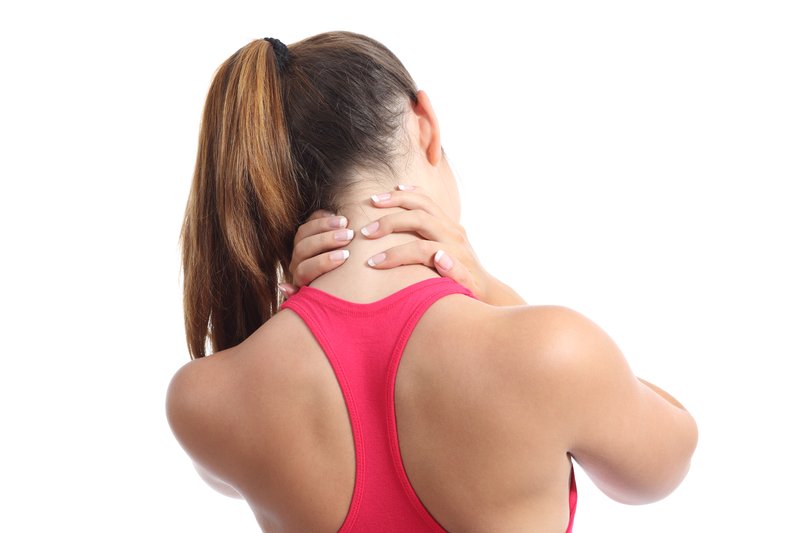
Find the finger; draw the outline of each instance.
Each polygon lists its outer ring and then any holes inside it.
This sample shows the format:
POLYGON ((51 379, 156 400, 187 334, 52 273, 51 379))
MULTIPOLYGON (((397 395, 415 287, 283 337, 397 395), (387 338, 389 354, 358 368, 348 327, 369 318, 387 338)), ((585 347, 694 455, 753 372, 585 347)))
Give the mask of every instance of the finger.
POLYGON ((437 271, 441 276, 450 278, 470 290, 473 294, 477 294, 476 289, 473 283, 474 278, 470 271, 456 258, 452 257, 443 249, 439 249, 434 255, 434 264, 437 271))
POLYGON ((449 216, 428 196, 416 188, 412 191, 406 190, 402 190, 373 195, 370 198, 372 205, 376 207, 402 207, 408 209, 421 209, 436 217, 449 220, 449 216))
POLYGON ((314 256, 299 263, 294 273, 294 278, 295 284, 299 287, 306 285, 321 275, 334 269, 344 263, 349 256, 349 250, 337 250, 332 252, 314 256))
POLYGON ((461 227, 449 220, 443 220, 434 216, 423 210, 413 209, 389 214, 382 217, 361 228, 361 234, 370 239, 375 239, 396 232, 413 231, 425 239, 451 243, 460 241, 459 234, 461 227))
POLYGON ((434 266, 433 256, 437 250, 441 247, 440 243, 426 240, 416 239, 414 241, 401 245, 390 248, 369 258, 367 264, 372 267, 380 270, 392 268, 397 266, 413 264, 422 264, 430 267, 434 266))
POLYGON ((310 236, 335 229, 345 228, 348 222, 346 217, 334 215, 332 216, 324 216, 309 220, 300 226, 295 236, 293 245, 296 247, 298 243, 310 236))
POLYGON ((441 247, 440 242, 416 240, 412 242, 390 248, 368 259, 367 264, 375 269, 384 270, 403 265, 416 264, 422 264, 430 267, 434 267, 441 276, 450 278, 475 293, 473 277, 468 269, 456 258, 446 253, 441 247))
POLYGON ((354 230, 347 228, 342 229, 330 230, 309 236, 297 243, 293 251, 293 262, 298 263, 320 254, 324 252, 334 250, 350 243, 354 236, 354 230))

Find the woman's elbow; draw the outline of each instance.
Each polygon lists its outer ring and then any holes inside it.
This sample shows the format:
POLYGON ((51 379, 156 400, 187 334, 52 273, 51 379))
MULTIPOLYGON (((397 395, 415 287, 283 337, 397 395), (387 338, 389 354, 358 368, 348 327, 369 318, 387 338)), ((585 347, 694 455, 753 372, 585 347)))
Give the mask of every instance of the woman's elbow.
POLYGON ((693 455, 696 449, 699 435, 697 423, 688 412, 684 411, 684 420, 680 428, 673 437, 674 453, 671 461, 665 465, 664 471, 660 477, 661 482, 650 486, 637 494, 629 501, 620 501, 624 503, 634 505, 653 503, 665 498, 674 492, 686 478, 689 472, 693 455))

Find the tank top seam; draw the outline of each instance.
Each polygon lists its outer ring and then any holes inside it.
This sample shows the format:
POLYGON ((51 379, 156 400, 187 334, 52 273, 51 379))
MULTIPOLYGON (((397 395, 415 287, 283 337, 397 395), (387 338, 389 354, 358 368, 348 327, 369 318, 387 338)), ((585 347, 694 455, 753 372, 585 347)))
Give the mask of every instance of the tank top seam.
MULTIPOLYGON (((287 306, 294 311, 303 319, 307 319, 307 324, 313 336, 322 341, 322 349, 332 367, 335 377, 344 396, 354 441, 355 463, 355 478, 352 499, 343 523, 336 533, 348 533, 356 523, 363 497, 363 492, 366 476, 366 462, 364 456, 363 433, 357 407, 349 382, 331 342, 328 338, 325 330, 312 314, 305 309, 303 301, 293 302, 287 306), (298 306, 303 313, 298 312, 298 306)), ((284 303, 290 303, 289 299, 284 303)))
POLYGON ((462 294, 467 295, 468 289, 455 282, 455 286, 442 285, 433 292, 426 295, 418 302, 405 324, 392 350, 386 380, 387 408, 387 417, 386 421, 392 459, 397 477, 410 504, 431 530, 440 533, 447 533, 446 529, 436 520, 423 504, 413 487, 403 466, 396 424, 395 395, 395 387, 397 372, 404 351, 410 337, 419 321, 431 306, 443 297, 456 294, 462 294))

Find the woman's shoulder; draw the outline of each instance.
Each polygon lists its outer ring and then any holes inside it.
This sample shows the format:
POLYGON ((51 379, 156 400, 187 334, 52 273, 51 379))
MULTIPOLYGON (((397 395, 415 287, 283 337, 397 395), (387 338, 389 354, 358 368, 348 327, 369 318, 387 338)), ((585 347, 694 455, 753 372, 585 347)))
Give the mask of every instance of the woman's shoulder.
POLYGON ((592 402, 597 382, 608 382, 631 377, 627 363, 612 339, 595 323, 579 312, 568 307, 553 305, 525 305, 497 307, 465 298, 437 308, 441 319, 421 325, 440 347, 451 347, 454 359, 446 362, 450 366, 457 364, 470 367, 468 371, 483 390, 502 390, 504 398, 518 405, 551 406, 546 410, 531 409, 552 419, 538 421, 548 425, 554 434, 561 428, 566 440, 574 427, 582 423, 579 413, 585 410, 585 402, 592 402))
POLYGON ((231 444, 226 439, 225 430, 231 399, 224 389, 228 381, 221 376, 228 350, 190 361, 177 370, 168 386, 165 403, 167 419, 177 440, 196 464, 212 472, 219 468, 220 453, 231 444))
POLYGON ((499 340, 504 340, 507 347, 518 351, 528 356, 547 359, 551 363, 567 363, 566 356, 582 352, 590 344, 597 341, 597 335, 602 333, 598 326, 581 313, 570 308, 556 305, 522 305, 498 308, 491 314, 491 326, 499 340))
POLYGON ((498 307, 465 298, 449 307, 453 319, 442 324, 451 324, 451 334, 462 336, 466 334, 469 341, 474 345, 490 351, 493 357, 503 356, 511 363, 548 365, 552 367, 574 363, 574 357, 579 353, 583 353, 592 342, 596 342, 601 330, 591 321, 580 313, 567 307, 554 305, 522 305, 498 307))
POLYGON ((583 408, 581 402, 590 399, 590 395, 582 393, 591 389, 593 383, 616 378, 621 374, 629 374, 630 370, 623 355, 609 335, 594 322, 580 312, 564 306, 552 305, 522 305, 485 310, 486 320, 485 336, 492 340, 492 359, 508 364, 507 370, 523 378, 527 390, 535 390, 534 394, 543 396, 560 405, 559 416, 568 424, 571 414, 583 408))
POLYGON ((545 305, 524 305, 500 307, 490 305, 463 295, 454 295, 435 304, 417 326, 415 335, 431 345, 445 359, 446 363, 468 366, 483 381, 504 387, 512 394, 514 385, 519 387, 517 397, 521 402, 536 401, 564 388, 575 375, 576 370, 585 371, 590 363, 592 347, 600 334, 598 327, 578 312, 563 306, 545 305), (447 354, 453 354, 454 361, 447 360, 447 354))
POLYGON ((546 406, 547 430, 565 444, 565 448, 580 464, 601 490, 618 501, 629 503, 647 503, 664 497, 678 485, 686 473, 697 439, 696 423, 686 410, 671 403, 636 377, 619 347, 603 329, 579 312, 560 306, 518 306, 495 311, 492 324, 496 328, 497 362, 508 361, 503 372, 506 389, 518 389, 517 398, 523 398, 533 406, 546 406))

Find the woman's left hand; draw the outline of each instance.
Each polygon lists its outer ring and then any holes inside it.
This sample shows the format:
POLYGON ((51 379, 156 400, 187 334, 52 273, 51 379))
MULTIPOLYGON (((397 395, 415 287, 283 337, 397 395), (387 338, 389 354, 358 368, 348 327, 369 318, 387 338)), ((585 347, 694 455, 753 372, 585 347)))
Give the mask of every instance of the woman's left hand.
POLYGON ((354 235, 353 230, 345 228, 348 222, 344 216, 337 216, 324 210, 317 210, 309 216, 305 223, 301 225, 295 235, 291 262, 289 266, 289 277, 294 283, 279 283, 278 287, 285 296, 289 297, 298 291, 300 287, 309 283, 321 275, 338 267, 347 259, 347 251, 336 250, 350 243, 354 235))

